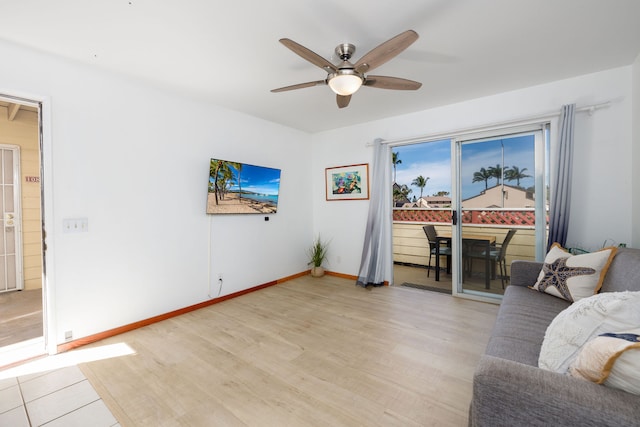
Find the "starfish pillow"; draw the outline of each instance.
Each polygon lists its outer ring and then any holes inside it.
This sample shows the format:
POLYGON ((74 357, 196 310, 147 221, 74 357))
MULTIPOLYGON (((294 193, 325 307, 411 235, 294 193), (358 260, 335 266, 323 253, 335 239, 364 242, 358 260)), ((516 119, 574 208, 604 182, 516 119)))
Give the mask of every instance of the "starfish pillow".
POLYGON ((561 247, 558 243, 554 243, 545 258, 542 270, 533 289, 559 297, 571 302, 596 294, 600 289, 607 270, 617 250, 615 247, 608 247, 596 252, 577 255, 573 255, 561 247))

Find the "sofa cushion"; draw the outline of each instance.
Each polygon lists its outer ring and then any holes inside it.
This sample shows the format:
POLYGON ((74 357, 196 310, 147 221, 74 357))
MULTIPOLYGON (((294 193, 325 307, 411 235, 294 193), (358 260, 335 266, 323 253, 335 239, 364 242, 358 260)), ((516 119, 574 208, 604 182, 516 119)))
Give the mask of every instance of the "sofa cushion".
POLYGON ((629 290, 630 291, 640 291, 640 250, 629 248, 618 248, 617 252, 610 266, 606 275, 600 292, 612 292, 629 290))
POLYGON ((608 292, 596 295, 580 300, 561 312, 548 326, 540 351, 538 366, 542 368, 560 373, 567 373, 569 366, 580 350, 589 340, 603 333, 628 330, 640 327, 640 292, 626 292, 608 292))
POLYGON ((545 292, 572 302, 588 297, 597 293, 600 289, 607 271, 616 253, 617 248, 613 247, 606 248, 596 252, 577 255, 573 255, 562 248, 559 244, 555 243, 551 248, 545 258, 543 267, 533 288, 541 292, 545 292))
POLYGON ((515 286, 508 286, 505 291, 503 299, 489 343, 485 353, 492 356, 510 360, 532 366, 537 366, 540 348, 543 341, 545 332, 547 327, 557 314, 569 306, 568 301, 535 291, 527 287, 515 286))
MULTIPOLYGON (((549 426, 613 427, 639 425, 638 408, 640 404, 640 395, 633 394, 537 367, 537 359, 546 328, 556 315, 570 306, 569 301, 526 288, 535 283, 543 264, 527 261, 513 261, 511 271, 511 281, 505 292, 491 339, 484 355, 480 359, 474 375, 473 386, 473 395, 470 407, 469 425, 474 427, 549 426)), ((640 249, 620 248, 605 277, 601 292, 622 291, 640 291, 640 249)))
POLYGON ((610 333, 599 335, 585 344, 571 365, 569 371, 572 376, 626 391, 635 394, 640 394, 640 328, 620 333, 610 333))
POLYGON ((640 396, 596 384, 564 375, 511 361, 484 355, 480 359, 474 375, 473 386, 473 397, 470 410, 469 425, 475 427, 545 427, 554 426, 605 427, 638 426, 638 408, 640 404, 640 396))

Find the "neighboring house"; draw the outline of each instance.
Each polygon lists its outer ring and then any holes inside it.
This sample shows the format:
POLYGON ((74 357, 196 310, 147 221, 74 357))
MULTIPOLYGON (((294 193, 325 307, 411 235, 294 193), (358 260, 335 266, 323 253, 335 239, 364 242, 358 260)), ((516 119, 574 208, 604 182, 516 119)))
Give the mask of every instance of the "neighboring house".
POLYGON ((535 204, 534 193, 521 188, 508 185, 504 185, 500 184, 483 191, 478 195, 462 200, 462 208, 508 208, 512 209, 517 208, 534 208, 535 204), (504 190, 504 202, 502 195, 504 190))
POLYGON ((398 184, 394 182, 393 185, 392 191, 394 202, 394 207, 407 207, 404 205, 412 204, 411 200, 407 197, 403 197, 399 196, 401 193, 401 186, 398 184))
POLYGON ((451 199, 450 197, 442 196, 429 196, 421 198, 423 199, 430 208, 439 208, 450 207, 451 205, 451 199))
POLYGON ((451 206, 451 197, 435 196, 427 196, 421 198, 414 202, 405 203, 402 207, 407 208, 445 208, 451 206))

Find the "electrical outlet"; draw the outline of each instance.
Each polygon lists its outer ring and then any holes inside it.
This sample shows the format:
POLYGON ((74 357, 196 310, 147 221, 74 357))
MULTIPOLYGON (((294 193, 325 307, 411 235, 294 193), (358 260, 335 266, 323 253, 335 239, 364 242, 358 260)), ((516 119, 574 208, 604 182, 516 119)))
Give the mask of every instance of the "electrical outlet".
POLYGON ((218 273, 218 281, 221 282, 223 281, 223 277, 222 273, 218 273))
POLYGON ((67 341, 72 339, 73 337, 72 331, 66 331, 64 335, 65 335, 65 340, 67 340, 67 341))

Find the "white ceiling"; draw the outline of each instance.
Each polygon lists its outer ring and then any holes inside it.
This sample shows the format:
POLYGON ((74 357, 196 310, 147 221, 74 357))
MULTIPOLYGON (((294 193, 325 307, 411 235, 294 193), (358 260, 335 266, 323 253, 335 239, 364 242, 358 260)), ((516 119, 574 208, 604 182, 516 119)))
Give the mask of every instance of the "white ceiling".
POLYGON ((381 2, 366 0, 237 0, 233 1, 207 0, 0 0, 0 38, 78 61, 130 75, 258 117, 309 132, 317 132, 421 110, 473 98, 631 64, 640 52, 640 0, 400 0, 381 2), (326 78, 324 71, 299 57, 278 42, 279 38, 288 37, 337 64, 333 51, 340 42, 356 44, 355 60, 379 44, 407 29, 414 29, 421 37, 398 57, 374 70, 373 74, 401 77, 424 83, 418 91, 393 91, 364 87, 355 94, 348 108, 338 110, 334 95, 326 85, 273 94, 269 89, 326 78))

